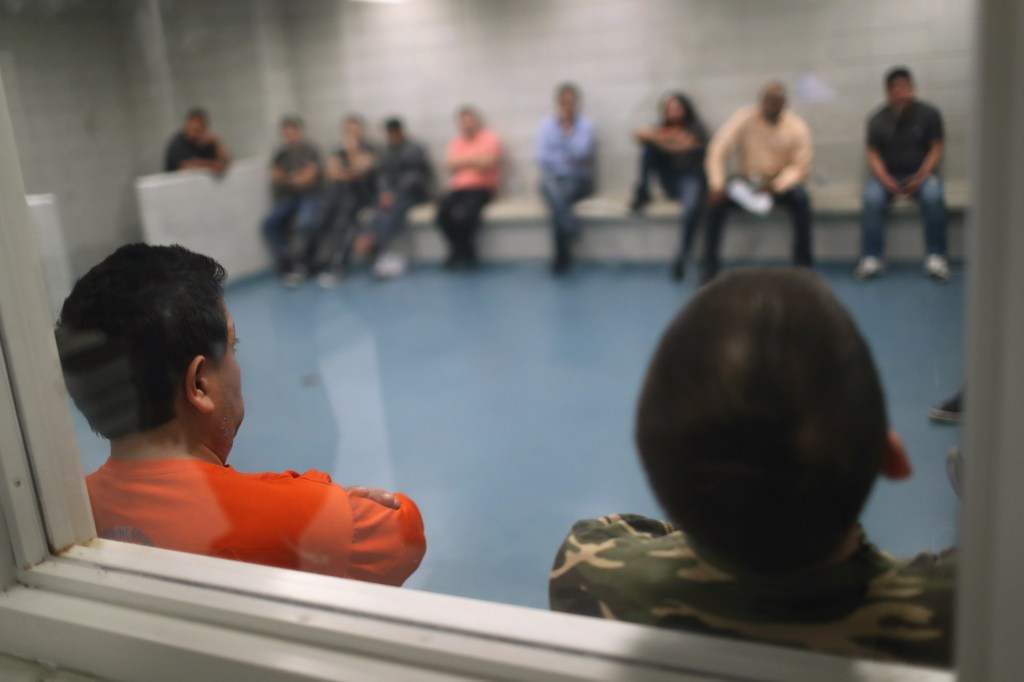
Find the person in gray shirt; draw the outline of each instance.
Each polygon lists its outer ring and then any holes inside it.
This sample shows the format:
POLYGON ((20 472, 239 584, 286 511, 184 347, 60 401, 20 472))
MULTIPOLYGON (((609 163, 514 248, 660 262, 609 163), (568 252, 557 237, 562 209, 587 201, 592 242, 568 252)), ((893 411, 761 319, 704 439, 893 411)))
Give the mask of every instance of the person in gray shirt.
POLYGON ((429 200, 432 192, 432 173, 429 156, 424 146, 411 140, 406 136, 402 122, 396 118, 389 118, 385 124, 387 143, 380 155, 376 171, 378 197, 375 215, 367 230, 358 238, 355 247, 357 253, 374 259, 374 275, 381 278, 391 278, 401 276, 405 269, 405 259, 399 255, 387 251, 388 244, 405 226, 408 213, 415 206, 429 200))
POLYGON ((273 158, 271 170, 273 206, 262 222, 262 231, 288 286, 296 286, 304 280, 314 256, 317 242, 314 237, 320 212, 322 176, 322 164, 319 150, 304 139, 304 124, 297 115, 283 118, 280 125, 282 144, 273 158), (303 238, 299 256, 294 253, 292 241, 292 223, 296 232, 303 238))

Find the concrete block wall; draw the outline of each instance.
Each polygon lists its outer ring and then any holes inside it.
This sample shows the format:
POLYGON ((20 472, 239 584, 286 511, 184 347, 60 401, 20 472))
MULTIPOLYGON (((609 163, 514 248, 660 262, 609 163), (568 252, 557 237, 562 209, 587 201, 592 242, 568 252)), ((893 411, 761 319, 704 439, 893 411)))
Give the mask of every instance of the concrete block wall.
POLYGON ((807 118, 817 138, 816 181, 856 186, 864 174, 863 144, 865 116, 883 100, 881 76, 892 64, 907 63, 916 73, 921 97, 935 102, 945 114, 948 133, 947 175, 955 180, 964 178, 966 122, 969 107, 973 2, 969 0, 909 0, 900 4, 882 0, 715 0, 416 0, 400 4, 326 3, 318 18, 309 12, 292 26, 291 41, 314 59, 303 61, 301 72, 319 74, 301 81, 298 95, 316 123, 314 134, 327 134, 322 116, 334 121, 343 110, 359 110, 375 121, 395 112, 406 117, 411 133, 423 139, 438 157, 452 132, 452 110, 463 102, 478 104, 507 145, 507 194, 533 194, 536 177, 531 150, 540 119, 551 110, 551 89, 562 80, 576 81, 584 91, 586 111, 596 120, 600 138, 600 181, 603 192, 625 195, 634 178, 636 153, 629 131, 653 120, 656 101, 665 90, 681 88, 691 94, 711 127, 719 125, 735 108, 753 102, 760 84, 773 77, 789 83, 793 108, 807 118))
POLYGON ((27 192, 56 194, 62 207, 73 271, 78 275, 117 245, 140 237, 133 178, 160 170, 164 146, 189 106, 200 103, 211 111, 214 127, 238 158, 264 153, 276 143, 275 123, 282 114, 294 111, 306 117, 310 136, 324 148, 336 144, 338 119, 348 111, 361 111, 375 126, 389 114, 403 115, 412 134, 428 144, 438 165, 453 130, 453 110, 463 102, 477 105, 506 143, 506 195, 534 197, 536 180, 532 151, 539 121, 551 111, 552 88, 563 79, 577 82, 583 88, 585 109, 598 123, 601 193, 625 196, 633 180, 637 155, 629 131, 653 120, 656 100, 665 90, 681 88, 693 96, 710 126, 717 126, 737 107, 752 102, 761 83, 774 76, 789 82, 794 108, 808 118, 817 139, 817 179, 832 186, 856 186, 863 175, 863 127, 867 112, 882 101, 881 73, 893 63, 906 63, 916 71, 921 96, 941 106, 948 131, 947 177, 956 181, 966 176, 965 141, 970 102, 973 0, 714 0, 412 0, 394 5, 346 0, 158 0, 20 1, 0 4, 0 67, 11 106, 27 192))

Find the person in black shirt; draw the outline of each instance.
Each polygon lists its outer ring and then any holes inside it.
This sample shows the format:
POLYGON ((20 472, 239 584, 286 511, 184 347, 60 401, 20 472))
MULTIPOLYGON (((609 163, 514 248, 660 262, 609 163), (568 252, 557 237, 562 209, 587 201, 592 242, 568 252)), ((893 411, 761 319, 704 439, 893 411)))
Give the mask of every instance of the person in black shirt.
POLYGON ((653 173, 657 175, 667 196, 680 201, 683 206, 680 248, 673 263, 672 276, 679 281, 683 278, 685 262, 690 254, 699 221, 706 188, 706 180, 703 168, 708 140, 708 134, 690 99, 682 93, 669 93, 661 101, 662 119, 659 127, 639 129, 635 134, 635 139, 642 147, 639 178, 630 210, 639 215, 650 201, 649 176, 653 173))
POLYGON ((188 169, 206 169, 218 174, 225 172, 230 162, 230 156, 227 149, 219 139, 211 134, 209 127, 209 117, 204 109, 196 107, 188 111, 184 127, 170 141, 166 151, 164 168, 165 172, 171 172, 188 169))
POLYGON ((377 152, 371 143, 367 141, 363 119, 354 113, 345 118, 342 124, 342 143, 328 159, 326 173, 329 184, 325 197, 318 230, 319 238, 325 245, 320 248, 328 252, 326 267, 318 276, 318 283, 325 288, 333 287, 338 277, 344 274, 358 229, 360 212, 373 205, 375 196, 374 169, 377 152))
POLYGON ((424 146, 407 137, 401 119, 391 118, 385 122, 387 143, 380 155, 375 172, 378 193, 376 210, 372 223, 357 239, 355 247, 356 254, 372 257, 374 262, 373 275, 381 279, 393 279, 405 273, 406 259, 398 253, 388 251, 388 245, 395 236, 404 229, 409 211, 415 206, 430 200, 432 192, 433 175, 428 152, 424 146))
POLYGON ((880 274, 884 268, 883 259, 885 221, 888 207, 893 197, 909 197, 919 202, 923 214, 926 246, 925 270, 931 278, 941 281, 949 280, 949 270, 946 254, 946 237, 947 217, 942 180, 937 171, 943 155, 944 133, 941 115, 936 108, 916 99, 913 78, 906 67, 895 67, 888 72, 885 79, 888 103, 870 117, 867 128, 867 154, 871 173, 863 192, 862 234, 863 238, 862 257, 855 271, 857 279, 867 279, 880 274))
POLYGON ((271 167, 273 206, 263 222, 262 231, 288 286, 296 286, 304 280, 316 254, 317 244, 315 234, 320 214, 322 169, 321 158, 317 149, 304 139, 304 123, 294 115, 283 119, 279 127, 283 143, 274 156, 271 167), (303 242, 298 257, 293 253, 291 228, 293 221, 295 230, 303 242))

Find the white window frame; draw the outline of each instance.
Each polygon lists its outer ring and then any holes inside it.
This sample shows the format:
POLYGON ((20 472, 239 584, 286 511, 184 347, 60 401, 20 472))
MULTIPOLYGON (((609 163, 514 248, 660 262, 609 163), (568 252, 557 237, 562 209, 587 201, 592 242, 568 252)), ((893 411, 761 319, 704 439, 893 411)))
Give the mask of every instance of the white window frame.
MULTIPOLYGON (((0 652, 117 680, 240 679, 387 679, 711 680, 954 680, 953 673, 842 658, 318 576, 96 539, 53 339, 39 263, 29 224, 6 102, 0 82, 0 588, 0 652)), ((1024 47, 1014 43, 1024 32, 1024 8, 1014 0, 980 0, 976 128, 973 170, 975 206, 971 216, 970 248, 968 367, 971 413, 964 435, 968 469, 959 586, 958 664, 962 680, 1024 680, 1024 648, 1016 641, 1024 616, 1024 550, 1014 532, 1024 527, 1024 422, 1018 414, 1024 398, 1024 318, 1020 302, 1024 288, 1024 129, 1024 47)))

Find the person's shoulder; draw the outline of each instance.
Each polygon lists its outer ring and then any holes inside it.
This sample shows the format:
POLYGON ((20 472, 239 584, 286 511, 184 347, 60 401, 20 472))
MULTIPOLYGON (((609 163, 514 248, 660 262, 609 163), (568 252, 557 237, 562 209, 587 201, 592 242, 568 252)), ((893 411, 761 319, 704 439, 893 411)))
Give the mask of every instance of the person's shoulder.
POLYGON ((875 125, 891 117, 892 115, 892 111, 888 104, 883 103, 870 110, 867 121, 869 125, 875 125))
MULTIPOLYGON (((596 567, 609 567, 624 568, 636 562, 644 563, 649 558, 678 558, 690 554, 686 551, 679 555, 678 550, 689 550, 685 535, 671 523, 633 514, 615 514, 598 518, 577 521, 572 527, 559 552, 559 559, 563 566, 584 564, 596 567)), ((556 571, 560 562, 556 561, 556 571)))
POLYGON ((931 117, 941 117, 941 112, 937 106, 927 101, 917 99, 914 103, 915 108, 917 109, 920 115, 931 117))

